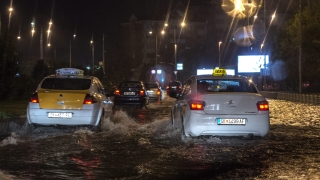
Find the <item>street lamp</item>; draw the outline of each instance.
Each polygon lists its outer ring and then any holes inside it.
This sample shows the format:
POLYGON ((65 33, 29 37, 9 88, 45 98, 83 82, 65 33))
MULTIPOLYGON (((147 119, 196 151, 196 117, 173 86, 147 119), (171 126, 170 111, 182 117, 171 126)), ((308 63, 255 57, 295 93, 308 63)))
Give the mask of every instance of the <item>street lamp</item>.
MULTIPOLYGON (((158 34, 156 34, 155 39, 155 60, 156 66, 155 64, 156 72, 156 76, 157 78, 158 69, 157 71, 158 56, 158 34)), ((165 33, 165 32, 163 29, 161 32, 161 35, 164 35, 165 33)), ((149 33, 151 36, 153 32, 151 31, 149 31, 149 33)))
POLYGON ((93 40, 90 41, 92 48, 92 68, 93 66, 92 70, 93 75, 94 73, 94 45, 93 40))
POLYGON ((219 42, 219 69, 220 67, 220 47, 222 42, 220 40, 219 42))

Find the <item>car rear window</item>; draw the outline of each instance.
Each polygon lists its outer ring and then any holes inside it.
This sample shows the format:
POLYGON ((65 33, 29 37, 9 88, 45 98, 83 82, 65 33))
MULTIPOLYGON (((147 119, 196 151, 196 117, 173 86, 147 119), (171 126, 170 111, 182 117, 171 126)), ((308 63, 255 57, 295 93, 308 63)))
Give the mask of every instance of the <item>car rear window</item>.
POLYGON ((204 80, 197 80, 197 92, 201 93, 212 92, 242 92, 257 93, 257 90, 253 83, 249 83, 247 80, 235 79, 229 79, 231 80, 225 79, 206 79, 204 80))
POLYGON ((42 82, 41 87, 41 88, 46 89, 66 90, 84 90, 89 89, 91 84, 91 80, 89 79, 85 79, 67 78, 47 78, 42 82))
POLYGON ((121 88, 125 88, 127 87, 130 88, 128 87, 133 88, 141 88, 141 84, 138 82, 121 82, 118 87, 121 88))
POLYGON ((171 82, 170 81, 169 86, 180 86, 180 83, 178 82, 171 82))
POLYGON ((156 84, 145 84, 146 88, 158 88, 158 85, 156 84))

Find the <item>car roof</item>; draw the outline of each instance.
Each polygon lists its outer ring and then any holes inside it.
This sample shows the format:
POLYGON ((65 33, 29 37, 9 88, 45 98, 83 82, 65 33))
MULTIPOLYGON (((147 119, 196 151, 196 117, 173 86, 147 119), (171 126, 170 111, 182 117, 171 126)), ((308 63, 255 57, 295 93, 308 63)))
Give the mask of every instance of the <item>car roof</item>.
POLYGON ((141 83, 141 81, 131 81, 133 80, 129 81, 131 80, 125 80, 127 81, 122 81, 119 83, 141 83))
POLYGON ((92 79, 96 77, 92 76, 60 76, 53 74, 54 75, 50 75, 45 78, 71 78, 76 79, 74 78, 81 79, 92 79))
POLYGON ((208 75, 210 74, 206 75, 196 75, 195 78, 198 79, 250 79, 249 77, 238 75, 234 75, 218 76, 208 75))

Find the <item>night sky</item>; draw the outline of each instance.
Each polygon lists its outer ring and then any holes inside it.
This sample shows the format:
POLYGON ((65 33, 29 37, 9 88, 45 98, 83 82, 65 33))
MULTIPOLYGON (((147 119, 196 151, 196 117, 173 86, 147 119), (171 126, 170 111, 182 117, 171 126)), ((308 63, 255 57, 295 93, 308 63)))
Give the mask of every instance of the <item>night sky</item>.
MULTIPOLYGON (((55 60, 58 62, 64 61, 69 65, 70 43, 72 48, 72 58, 73 64, 89 65, 92 61, 92 47, 90 43, 92 37, 94 42, 95 62, 102 61, 102 41, 103 33, 105 36, 105 60, 113 53, 117 51, 121 52, 122 35, 121 34, 121 23, 128 22, 131 15, 133 14, 140 20, 151 20, 164 21, 171 1, 173 7, 179 2, 187 5, 189 0, 0 0, 0 7, 2 31, 8 29, 9 9, 11 1, 13 9, 9 31, 14 38, 18 52, 22 53, 22 60, 27 62, 39 60, 40 54, 40 31, 43 30, 44 55, 44 60, 55 60), (47 32, 50 19, 52 19, 53 24, 51 30, 51 36, 50 41, 51 47, 47 47, 47 32), (33 37, 31 35, 31 22, 35 22, 35 33, 33 37), (20 31, 21 40, 17 40, 20 31), (72 38, 75 33, 77 38, 72 38)), ((273 0, 267 2, 269 5, 268 9, 274 10, 276 7, 286 13, 289 7, 292 7, 294 0, 273 0)), ((198 6, 196 5, 209 6, 221 3, 221 0, 190 0, 190 6, 198 6)))
MULTIPOLYGON (((58 61, 69 61, 70 41, 72 49, 72 60, 84 63, 91 63, 92 51, 90 41, 93 37, 95 53, 95 62, 102 61, 102 38, 105 33, 105 44, 106 56, 121 44, 121 23, 127 22, 132 14, 136 15, 139 20, 165 20, 156 14, 166 14, 170 0, 12 0, 13 11, 9 30, 17 45, 17 50, 23 54, 23 60, 30 60, 39 59, 40 53, 40 32, 42 27, 43 35, 43 44, 47 44, 47 32, 50 19, 52 19, 51 37, 50 41, 51 47, 44 47, 44 59, 55 59, 58 61), (35 21, 35 33, 33 37, 31 35, 31 22, 35 21), (17 40, 20 31, 21 40, 17 40), (76 38, 72 39, 75 32, 76 38)), ((0 8, 2 27, 2 33, 8 27, 9 11, 11 0, 0 0, 0 8)), ((198 0, 190 4, 207 3, 204 1, 198 0)), ((187 4, 188 0, 180 0, 180 2, 187 4)), ((178 1, 172 0, 174 4, 178 1)))

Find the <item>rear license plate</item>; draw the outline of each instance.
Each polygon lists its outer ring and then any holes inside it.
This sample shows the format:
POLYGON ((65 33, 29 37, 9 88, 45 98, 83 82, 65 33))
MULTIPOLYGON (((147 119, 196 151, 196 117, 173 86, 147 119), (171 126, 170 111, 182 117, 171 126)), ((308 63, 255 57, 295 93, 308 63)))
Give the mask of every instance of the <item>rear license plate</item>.
POLYGON ((135 92, 124 92, 124 95, 135 95, 135 92))
POLYGON ((244 118, 235 118, 231 119, 217 118, 217 123, 218 125, 231 124, 239 124, 243 125, 246 124, 246 119, 244 118))
POLYGON ((48 113, 48 118, 72 118, 72 113, 48 113))

